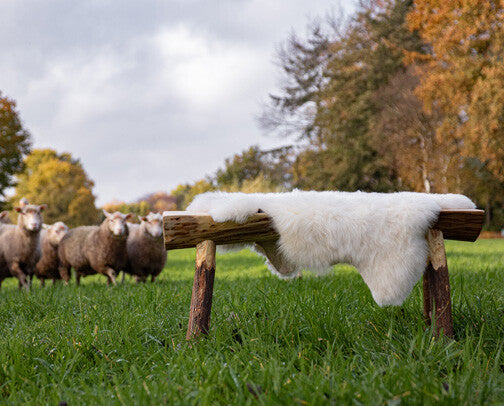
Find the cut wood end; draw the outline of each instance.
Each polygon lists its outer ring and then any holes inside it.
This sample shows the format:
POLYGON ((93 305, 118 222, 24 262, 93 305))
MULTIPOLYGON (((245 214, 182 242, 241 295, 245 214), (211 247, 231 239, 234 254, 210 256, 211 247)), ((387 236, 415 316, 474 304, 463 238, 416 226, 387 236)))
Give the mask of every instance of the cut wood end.
POLYGON ((437 270, 441 267, 446 266, 446 256, 444 244, 444 240, 442 231, 435 229, 429 229, 428 231, 427 238, 429 250, 429 258, 432 265, 435 270, 437 270))
POLYGON ((215 269, 216 264, 215 263, 216 245, 214 241, 206 240, 196 245, 196 267, 200 268, 204 265, 205 269, 215 269))

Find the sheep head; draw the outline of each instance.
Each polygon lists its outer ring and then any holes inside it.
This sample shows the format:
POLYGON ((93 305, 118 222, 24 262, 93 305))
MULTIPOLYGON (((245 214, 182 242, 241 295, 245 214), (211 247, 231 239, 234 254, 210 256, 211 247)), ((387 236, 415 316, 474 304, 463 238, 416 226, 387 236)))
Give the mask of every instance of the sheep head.
POLYGON ((47 236, 49 239, 50 244, 56 247, 64 236, 68 231, 68 228, 63 222, 59 221, 51 225, 47 230, 47 236))
POLYGON ((128 235, 128 229, 126 223, 127 220, 134 216, 131 213, 125 214, 118 212, 110 213, 103 209, 104 216, 106 217, 104 221, 106 224, 109 231, 115 236, 123 236, 128 235))
POLYGON ((158 213, 154 213, 150 212, 147 216, 139 217, 142 225, 148 234, 153 237, 157 238, 161 237, 163 232, 162 225, 162 215, 158 213))
POLYGON ((47 204, 39 205, 26 204, 22 206, 15 207, 14 210, 19 213, 18 221, 18 225, 28 232, 39 232, 42 227, 43 221, 41 213, 47 208, 47 204))

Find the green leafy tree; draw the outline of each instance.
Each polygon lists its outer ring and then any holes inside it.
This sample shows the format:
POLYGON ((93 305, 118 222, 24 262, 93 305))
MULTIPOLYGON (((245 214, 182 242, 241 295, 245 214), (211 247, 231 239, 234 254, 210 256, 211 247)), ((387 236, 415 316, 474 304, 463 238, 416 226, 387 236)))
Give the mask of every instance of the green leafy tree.
POLYGON ((25 160, 25 170, 18 175, 18 184, 11 202, 15 203, 23 197, 27 198, 30 203, 39 204, 46 203, 48 207, 44 214, 45 223, 52 223, 56 221, 63 221, 70 227, 88 224, 93 224, 99 221, 99 214, 95 206, 95 197, 92 193, 93 183, 88 177, 79 160, 75 159, 68 153, 59 154, 51 149, 35 149, 25 160))
POLYGON ((323 103, 317 113, 316 123, 322 128, 323 152, 321 156, 317 187, 326 186, 347 190, 388 191, 399 189, 398 174, 378 150, 375 138, 371 135, 373 122, 383 108, 381 101, 376 99, 375 95, 378 90, 387 85, 393 76, 406 69, 403 63, 404 50, 422 50, 423 45, 417 35, 409 31, 405 21, 407 13, 411 6, 411 1, 391 0, 371 0, 362 3, 355 17, 350 23, 344 36, 332 45, 333 56, 328 63, 326 73, 329 80, 323 91, 323 103))
POLYGON ((171 194, 176 197, 177 201, 177 210, 185 210, 194 198, 197 195, 205 192, 217 190, 210 179, 203 179, 198 181, 193 184, 185 184, 177 186, 174 190, 171 191, 171 194))
POLYGON ((226 185, 221 187, 220 190, 228 192, 257 193, 276 193, 286 191, 283 187, 271 181, 268 177, 264 176, 260 171, 256 177, 244 180, 241 184, 235 183, 226 185))
POLYGON ((12 100, 4 96, 0 93, 0 210, 5 205, 4 198, 4 193, 6 189, 15 185, 14 175, 20 172, 24 169, 23 157, 30 152, 30 135, 27 130, 23 128, 19 115, 16 109, 16 103, 12 100))
POLYGON ((256 146, 251 146, 250 148, 236 155, 231 159, 226 159, 224 167, 218 170, 215 175, 215 183, 219 189, 226 190, 231 188, 239 190, 245 182, 255 181, 260 175, 272 187, 287 189, 291 187, 292 181, 292 167, 294 156, 294 151, 291 146, 283 147, 265 151, 256 146))
MULTIPOLYGON (((121 202, 112 202, 104 205, 103 208, 109 212, 113 212, 117 211, 125 214, 129 213, 133 213, 137 216, 144 216, 148 214, 152 209, 150 204, 145 200, 139 200, 141 201, 131 203, 121 202)), ((138 218, 134 218, 134 222, 138 222, 138 218)))
POLYGON ((297 133, 298 137, 309 143, 306 149, 300 153, 293 168, 294 186, 303 188, 381 191, 397 190, 401 185, 394 167, 380 153, 371 132, 374 118, 381 113, 382 105, 374 95, 381 87, 386 86, 394 75, 406 69, 403 63, 405 50, 422 52, 423 45, 417 34, 408 29, 405 19, 412 2, 399 0, 369 0, 361 3, 355 16, 346 24, 329 23, 328 35, 321 36, 321 28, 315 25, 306 41, 302 43, 295 37, 290 38, 279 61, 284 73, 285 83, 280 96, 272 97, 270 105, 277 108, 273 116, 278 128, 287 127, 293 115, 301 117, 301 125, 297 133), (307 118, 305 111, 312 113, 307 118))

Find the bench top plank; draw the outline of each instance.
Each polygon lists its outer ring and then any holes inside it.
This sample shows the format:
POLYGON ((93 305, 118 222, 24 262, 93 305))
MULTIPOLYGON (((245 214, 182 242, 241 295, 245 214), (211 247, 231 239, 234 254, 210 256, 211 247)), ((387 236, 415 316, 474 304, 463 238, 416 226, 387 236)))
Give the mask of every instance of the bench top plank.
MULTIPOLYGON (((206 213, 195 213, 183 211, 172 211, 163 213, 163 225, 165 246, 168 250, 194 247, 199 243, 206 240, 213 240, 217 245, 228 244, 247 243, 275 240, 280 237, 273 226, 271 218, 266 213, 258 213, 249 217, 245 223, 225 222, 217 223, 206 213)), ((465 241, 475 241, 480 233, 484 219, 484 210, 442 210, 437 220, 431 228, 441 230, 445 239, 465 241)))

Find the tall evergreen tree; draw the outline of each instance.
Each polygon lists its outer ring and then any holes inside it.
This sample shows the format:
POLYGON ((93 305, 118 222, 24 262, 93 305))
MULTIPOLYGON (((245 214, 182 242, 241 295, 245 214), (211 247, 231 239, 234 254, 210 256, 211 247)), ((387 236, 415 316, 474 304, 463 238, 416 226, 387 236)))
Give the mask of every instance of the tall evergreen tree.
POLYGON ((372 0, 361 3, 361 7, 347 29, 345 37, 333 44, 333 56, 327 66, 326 75, 330 80, 323 90, 323 103, 317 114, 316 123, 323 129, 322 137, 325 148, 319 177, 322 183, 338 189, 350 190, 387 191, 399 188, 397 171, 387 161, 377 148, 377 139, 371 134, 373 122, 385 106, 375 96, 377 91, 388 84, 393 76, 406 69, 403 63, 404 50, 414 50, 421 52, 423 45, 417 35, 409 31, 405 20, 407 13, 411 6, 411 1, 393 0, 372 0))
POLYGON ((291 37, 284 48, 279 61, 284 71, 286 85, 282 89, 282 95, 271 98, 270 110, 266 109, 265 115, 275 106, 272 123, 281 129, 287 127, 293 121, 291 116, 300 116, 296 135, 309 143, 308 147, 299 155, 294 168, 294 185, 301 188, 383 191, 398 189, 400 184, 395 168, 379 152, 376 145, 377 139, 371 132, 373 123, 383 107, 375 95, 378 89, 387 85, 394 75, 406 69, 403 63, 404 51, 422 52, 423 44, 417 35, 408 29, 405 19, 412 2, 400 0, 369 0, 361 3, 356 15, 347 25, 340 21, 327 25, 330 29, 322 30, 319 25, 315 25, 306 41, 302 42, 296 37, 291 37))

